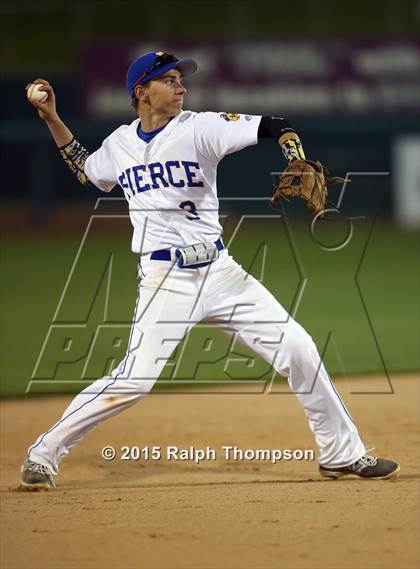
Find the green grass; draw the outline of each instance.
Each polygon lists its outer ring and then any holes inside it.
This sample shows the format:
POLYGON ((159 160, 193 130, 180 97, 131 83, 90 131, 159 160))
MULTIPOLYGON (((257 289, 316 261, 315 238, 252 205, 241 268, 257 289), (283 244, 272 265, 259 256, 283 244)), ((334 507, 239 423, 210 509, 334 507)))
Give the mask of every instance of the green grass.
MULTIPOLYGON (((260 222, 245 219, 230 249, 236 259, 265 285, 308 331, 315 340, 331 374, 384 373, 384 367, 390 372, 419 370, 419 272, 418 235, 398 231, 389 224, 376 224, 371 232, 368 221, 355 222, 354 235, 347 246, 337 251, 326 251, 311 239, 307 226, 301 223, 288 229, 279 219, 268 218, 260 222), (261 276, 264 247, 266 251, 264 272, 261 276)), ((84 376, 89 381, 109 370, 123 357, 136 295, 136 257, 129 252, 130 231, 110 234, 93 232, 87 240, 55 321, 63 327, 51 335, 31 388, 32 392, 78 391, 85 383, 79 382, 86 363, 86 354, 97 326, 105 322, 114 325, 113 334, 122 337, 121 345, 111 347, 106 355, 103 348, 94 349, 84 376), (74 338, 69 353, 74 362, 57 364, 63 357, 63 344, 68 336, 74 338), (112 256, 112 275, 109 284, 108 310, 104 321, 104 311, 108 262, 112 256), (54 378, 49 384, 40 383, 39 378, 54 378)), ((24 393, 31 378, 79 246, 78 236, 3 239, 1 309, 1 395, 16 395, 24 393)), ((251 366, 245 364, 253 355, 241 347, 242 361, 229 363, 227 375, 225 370, 228 339, 219 332, 197 327, 186 340, 187 345, 175 378, 173 362, 166 366, 160 382, 191 378, 198 361, 209 360, 199 365, 196 381, 254 381, 269 377, 271 372, 266 364, 257 358, 251 366), (202 350, 209 335, 214 339, 210 352, 202 350)), ((318 236, 325 243, 334 243, 342 234, 342 226, 331 224, 318 236)), ((103 345, 110 341, 109 330, 102 330, 103 345)), ((225 241, 233 229, 233 223, 226 225, 225 241)))

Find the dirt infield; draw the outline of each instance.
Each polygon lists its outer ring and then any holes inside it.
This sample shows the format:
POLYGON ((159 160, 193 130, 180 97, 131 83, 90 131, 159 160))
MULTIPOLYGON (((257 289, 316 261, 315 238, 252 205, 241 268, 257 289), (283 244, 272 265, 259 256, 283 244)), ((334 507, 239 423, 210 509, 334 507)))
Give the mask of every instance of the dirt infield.
MULTIPOLYGON (((65 397, 6 400, 1 403, 1 511, 2 519, 1 568, 61 569, 106 568, 218 568, 405 569, 418 567, 419 495, 418 433, 419 423, 419 385, 416 376, 392 377, 395 394, 348 394, 350 387, 343 380, 337 384, 368 444, 375 444, 377 454, 395 458, 402 464, 399 480, 374 482, 355 479, 325 481, 319 478, 315 461, 282 460, 276 464, 259 460, 226 461, 221 446, 236 446, 242 449, 312 449, 314 444, 303 413, 294 397, 289 395, 214 394, 210 391, 196 395, 153 394, 141 403, 97 428, 63 462, 57 490, 49 493, 17 493, 18 468, 28 444, 57 418, 69 400, 65 397), (105 444, 114 446, 121 457, 121 446, 159 446, 165 456, 167 446, 214 448, 219 458, 196 464, 191 461, 116 460, 107 462, 100 455, 105 444)), ((375 380, 357 380, 357 387, 375 387, 375 380)), ((383 380, 377 381, 378 392, 383 388, 383 380)))

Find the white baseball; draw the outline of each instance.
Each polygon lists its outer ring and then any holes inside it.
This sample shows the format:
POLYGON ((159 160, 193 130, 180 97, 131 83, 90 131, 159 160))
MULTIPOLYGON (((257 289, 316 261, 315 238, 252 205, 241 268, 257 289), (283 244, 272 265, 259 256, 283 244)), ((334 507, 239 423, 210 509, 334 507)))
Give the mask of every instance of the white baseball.
POLYGON ((29 101, 34 102, 45 103, 48 98, 48 93, 44 91, 40 90, 40 88, 44 85, 38 84, 32 84, 28 87, 27 92, 27 97, 29 101))

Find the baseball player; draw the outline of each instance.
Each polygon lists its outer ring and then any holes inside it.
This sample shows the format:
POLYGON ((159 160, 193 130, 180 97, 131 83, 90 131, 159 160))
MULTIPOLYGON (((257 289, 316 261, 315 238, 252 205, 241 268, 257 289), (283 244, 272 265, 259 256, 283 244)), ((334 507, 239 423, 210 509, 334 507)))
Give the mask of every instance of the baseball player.
POLYGON ((133 229, 132 250, 139 255, 139 291, 126 356, 112 373, 95 381, 74 398, 59 420, 31 445, 21 470, 21 485, 28 489, 52 489, 61 459, 95 426, 136 403, 151 390, 171 353, 193 325, 205 319, 254 350, 284 376, 303 407, 317 444, 320 475, 330 478, 354 475, 364 478, 388 478, 397 474, 400 466, 391 460, 369 456, 352 418, 334 387, 311 337, 287 312, 262 284, 244 271, 229 254, 222 240, 222 229, 219 223, 216 175, 218 163, 226 155, 256 144, 263 138, 271 138, 279 144, 287 161, 306 160, 298 134, 285 118, 182 110, 186 91, 182 80, 198 68, 192 59, 180 59, 163 52, 151 52, 136 59, 127 70, 126 86, 138 116, 131 124, 120 126, 105 139, 98 150, 90 154, 58 117, 53 87, 44 79, 34 81, 49 95, 45 102, 33 102, 40 116, 46 123, 67 166, 82 184, 96 186, 106 193, 119 184, 127 200, 133 229))

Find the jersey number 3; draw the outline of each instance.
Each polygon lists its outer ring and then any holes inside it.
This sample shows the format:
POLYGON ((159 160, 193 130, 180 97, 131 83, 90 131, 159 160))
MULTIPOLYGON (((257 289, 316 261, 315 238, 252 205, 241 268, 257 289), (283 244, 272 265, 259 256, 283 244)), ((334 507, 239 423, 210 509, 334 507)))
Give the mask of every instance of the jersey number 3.
POLYGON ((179 207, 187 212, 186 218, 190 220, 199 220, 200 218, 198 215, 196 207, 193 201, 185 201, 181 203, 180 202, 179 207))

